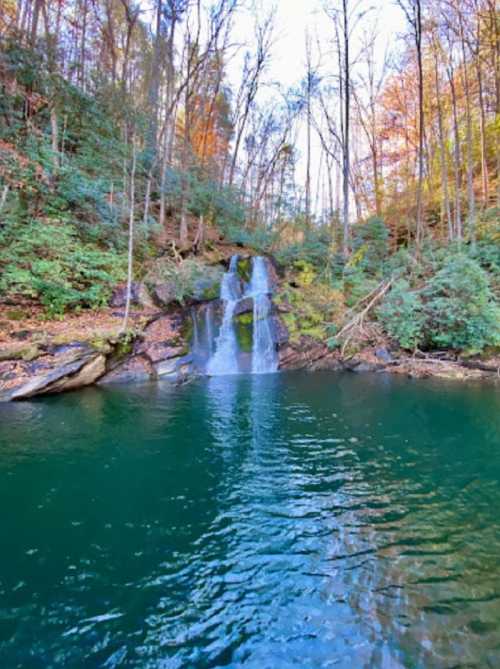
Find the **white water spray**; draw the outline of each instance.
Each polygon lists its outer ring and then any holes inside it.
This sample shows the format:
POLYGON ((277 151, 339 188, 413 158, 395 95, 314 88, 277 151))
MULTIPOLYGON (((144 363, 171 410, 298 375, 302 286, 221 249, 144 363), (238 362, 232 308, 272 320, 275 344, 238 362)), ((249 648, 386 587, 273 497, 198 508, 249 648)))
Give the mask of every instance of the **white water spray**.
POLYGON ((265 258, 259 256, 252 259, 252 272, 251 281, 244 296, 253 298, 253 335, 252 358, 252 374, 272 373, 278 370, 278 359, 271 324, 271 301, 269 296, 271 292, 265 258))
POLYGON ((234 327, 233 320, 234 313, 237 303, 241 297, 241 286, 237 271, 238 256, 232 256, 230 263, 229 270, 224 274, 221 286, 220 297, 223 303, 223 318, 220 331, 215 343, 215 353, 210 359, 207 368, 207 373, 214 376, 221 375, 237 374, 239 372, 238 357, 238 349, 234 327))

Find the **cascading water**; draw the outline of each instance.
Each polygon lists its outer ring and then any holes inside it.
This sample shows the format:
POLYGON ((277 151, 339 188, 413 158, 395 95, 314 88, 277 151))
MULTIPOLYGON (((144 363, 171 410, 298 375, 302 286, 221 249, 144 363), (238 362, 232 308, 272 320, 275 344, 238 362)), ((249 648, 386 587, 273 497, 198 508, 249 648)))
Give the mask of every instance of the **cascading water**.
POLYGON ((208 352, 210 358, 214 352, 214 312, 213 305, 211 302, 207 304, 205 314, 205 331, 207 340, 208 352))
POLYGON ((276 371, 278 367, 278 358, 275 345, 270 318, 272 305, 269 295, 271 293, 266 262, 264 258, 259 256, 252 259, 252 274, 250 284, 244 296, 253 298, 253 335, 252 358, 252 373, 256 374, 271 373, 276 371))
MULTIPOLYGON (((270 295, 271 291, 266 260, 262 257, 253 257, 251 279, 243 293, 241 286, 241 281, 238 274, 238 256, 232 256, 228 271, 224 274, 221 286, 220 296, 223 306, 223 316, 218 336, 214 338, 214 329, 212 305, 206 306, 203 340, 207 341, 203 348, 206 357, 208 352, 208 362, 197 364, 199 369, 211 376, 237 374, 241 371, 250 371, 255 374, 273 373, 278 369, 278 358, 273 333, 271 314, 272 306, 270 295), (251 299, 253 304, 253 333, 251 357, 239 350, 234 323, 235 314, 239 301, 251 299)), ((202 360, 203 356, 195 354, 200 348, 201 337, 196 315, 194 313, 193 350, 196 359, 202 360)))
POLYGON ((219 334, 215 342, 215 352, 208 362, 207 371, 208 375, 223 375, 236 374, 239 372, 238 357, 238 349, 234 327, 233 320, 234 313, 237 303, 242 296, 241 285, 237 270, 238 256, 236 255, 231 258, 229 269, 224 275, 221 285, 220 297, 223 303, 223 318, 219 334))

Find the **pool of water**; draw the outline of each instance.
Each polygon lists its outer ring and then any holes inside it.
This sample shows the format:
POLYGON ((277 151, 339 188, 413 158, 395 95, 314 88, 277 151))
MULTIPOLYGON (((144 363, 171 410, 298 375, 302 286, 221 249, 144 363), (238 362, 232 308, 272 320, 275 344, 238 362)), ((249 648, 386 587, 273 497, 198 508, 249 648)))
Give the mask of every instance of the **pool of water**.
POLYGON ((500 666, 500 392, 494 386, 454 385, 381 376, 319 373, 213 378, 174 389, 160 384, 126 389, 97 389, 0 407, 0 668, 118 667, 203 669, 211 667, 280 668, 436 668, 500 666))

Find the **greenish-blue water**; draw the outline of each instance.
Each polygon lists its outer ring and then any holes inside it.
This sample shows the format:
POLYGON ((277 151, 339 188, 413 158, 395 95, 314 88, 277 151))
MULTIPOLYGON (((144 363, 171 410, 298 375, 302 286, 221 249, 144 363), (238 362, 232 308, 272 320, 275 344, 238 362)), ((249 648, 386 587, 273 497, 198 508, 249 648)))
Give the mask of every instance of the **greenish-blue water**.
POLYGON ((362 668, 500 667, 500 392, 493 386, 462 386, 385 377, 319 373, 216 378, 173 389, 161 385, 111 390, 96 389, 30 402, 0 406, 0 665, 1 669, 124 667, 155 669, 242 667, 251 669, 362 668))

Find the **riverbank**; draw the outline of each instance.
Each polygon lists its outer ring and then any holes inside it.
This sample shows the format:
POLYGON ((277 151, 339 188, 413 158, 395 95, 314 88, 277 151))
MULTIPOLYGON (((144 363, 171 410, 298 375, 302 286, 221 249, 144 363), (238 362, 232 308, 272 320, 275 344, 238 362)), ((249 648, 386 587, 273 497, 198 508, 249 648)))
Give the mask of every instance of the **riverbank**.
MULTIPOLYGON (((184 382, 197 375, 190 350, 192 309, 175 305, 166 312, 153 307, 136 307, 131 311, 130 326, 126 333, 120 333, 124 310, 110 307, 102 310, 70 315, 62 321, 43 321, 38 308, 23 306, 30 318, 20 320, 12 319, 12 308, 0 308, 0 401, 24 399, 38 395, 64 392, 95 384, 134 384, 166 379, 174 383, 184 382)), ((412 355, 382 343, 368 344, 348 354, 339 349, 331 350, 328 345, 309 336, 302 336, 291 341, 288 330, 280 315, 275 316, 280 370, 346 370, 356 373, 389 373, 415 378, 434 377, 462 381, 487 379, 500 382, 500 356, 466 358, 441 352, 416 353, 412 355)))

